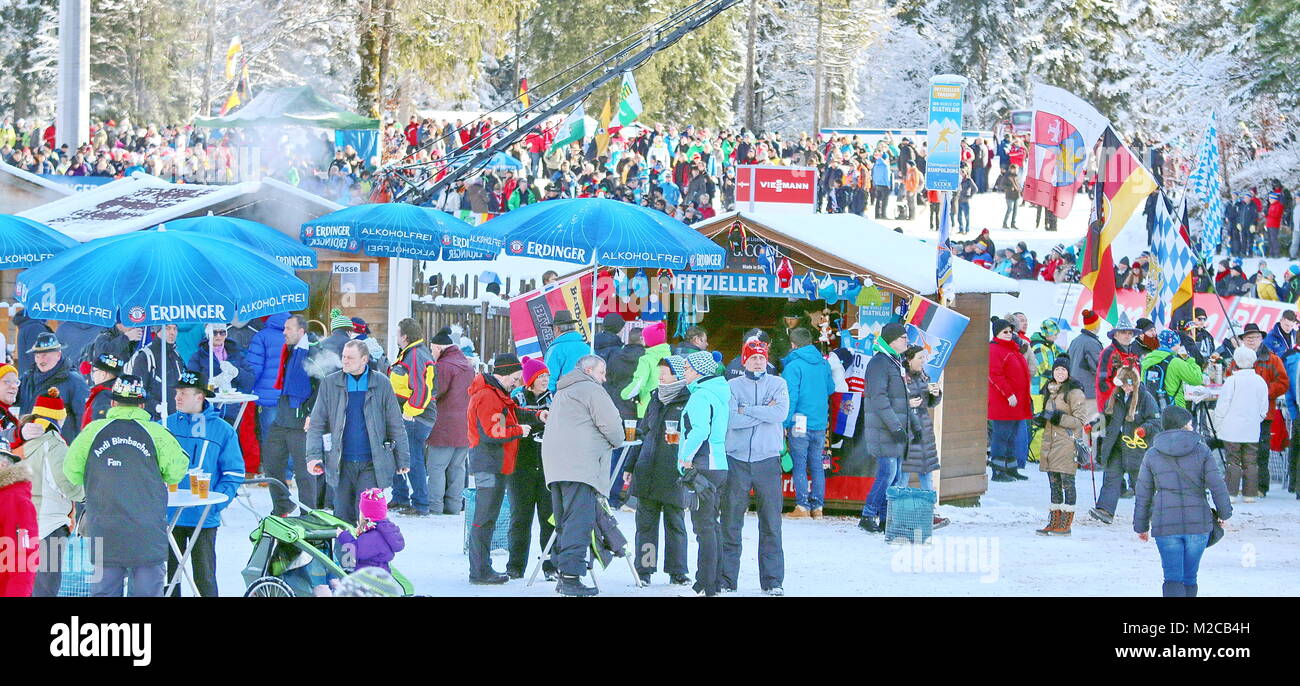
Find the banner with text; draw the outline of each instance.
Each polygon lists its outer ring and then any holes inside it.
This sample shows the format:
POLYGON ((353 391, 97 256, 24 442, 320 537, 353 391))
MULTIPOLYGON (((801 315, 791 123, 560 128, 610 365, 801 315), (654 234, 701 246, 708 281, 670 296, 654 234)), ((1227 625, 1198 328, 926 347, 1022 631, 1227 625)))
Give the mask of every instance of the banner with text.
POLYGON ((590 321, 594 297, 594 279, 592 270, 545 288, 523 294, 509 301, 512 336, 518 357, 542 357, 550 343, 557 337, 553 327, 556 312, 567 309, 578 321, 576 329, 588 343, 592 340, 590 321))
POLYGON ((817 176, 816 169, 812 167, 775 166, 759 165, 738 165, 736 175, 735 200, 737 209, 750 211, 813 214, 815 209, 817 176))
POLYGON ((932 77, 930 81, 929 113, 927 134, 928 152, 924 185, 927 190, 957 191, 960 183, 961 152, 960 147, 962 127, 964 90, 968 79, 958 75, 946 74, 932 77))

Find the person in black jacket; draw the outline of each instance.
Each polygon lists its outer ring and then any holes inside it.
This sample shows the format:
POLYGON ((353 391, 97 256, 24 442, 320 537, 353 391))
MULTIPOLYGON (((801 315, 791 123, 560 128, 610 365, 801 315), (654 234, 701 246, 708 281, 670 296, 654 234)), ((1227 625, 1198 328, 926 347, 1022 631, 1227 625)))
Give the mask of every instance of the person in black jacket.
POLYGON ((911 437, 908 390, 903 376, 905 364, 901 354, 910 347, 905 328, 896 321, 884 326, 876 341, 874 354, 864 372, 863 433, 857 443, 857 449, 869 450, 877 460, 877 469, 873 486, 865 501, 858 526, 871 533, 884 531, 886 491, 890 485, 903 485, 901 464, 911 437))
POLYGON ((123 361, 129 362, 134 354, 144 334, 144 329, 139 327, 127 327, 119 323, 105 329, 89 344, 83 350, 79 361, 93 364, 107 354, 123 361))
POLYGON ((686 494, 677 469, 678 443, 668 443, 668 422, 675 423, 679 442, 683 430, 681 416, 690 394, 686 391, 685 362, 681 357, 671 356, 658 362, 659 385, 651 397, 647 412, 638 429, 642 444, 632 448, 626 461, 625 473, 631 475, 631 495, 637 498, 634 564, 643 582, 648 584, 657 567, 659 544, 659 526, 662 519, 665 534, 664 567, 674 585, 689 585, 685 514, 686 494))
POLYGON ((629 331, 627 344, 612 352, 607 361, 607 382, 605 386, 624 419, 637 419, 637 407, 635 399, 623 400, 619 392, 630 384, 635 374, 639 360, 645 353, 644 336, 641 328, 634 328, 629 331))
POLYGON ((608 363, 611 359, 611 355, 622 347, 623 343, 619 335, 626 325, 624 318, 616 312, 610 312, 602 319, 601 330, 595 334, 594 345, 594 352, 608 363))
MULTIPOLYGON (((513 579, 523 578, 527 564, 534 511, 540 526, 538 545, 543 549, 554 531, 554 526, 550 521, 553 514, 551 496, 546 484, 541 461, 541 440, 548 414, 551 396, 548 390, 550 373, 540 359, 527 358, 522 361, 522 383, 511 394, 513 400, 524 411, 518 414, 519 423, 530 425, 532 435, 517 442, 515 470, 507 477, 507 494, 510 506, 510 520, 508 534, 509 558, 506 567, 506 575, 513 579)), ((556 574, 554 566, 549 556, 542 562, 542 571, 547 581, 556 581, 556 574)))
POLYGON ((54 333, 44 332, 38 335, 31 348, 25 350, 33 355, 33 365, 21 376, 18 398, 19 416, 30 413, 38 397, 45 395, 50 387, 58 388, 60 396, 64 401, 68 414, 61 427, 61 434, 69 443, 75 439, 80 431, 88 394, 88 390, 82 376, 70 367, 68 361, 62 355, 63 346, 54 333))
POLYGON ((1120 368, 1114 376, 1116 387, 1105 405, 1105 435, 1096 454, 1096 462, 1105 469, 1101 491, 1096 506, 1089 511, 1093 518, 1108 524, 1113 520, 1121 494, 1123 478, 1127 475, 1131 483, 1136 483, 1144 454, 1160 428, 1159 410, 1155 399, 1140 382, 1140 375, 1135 366, 1127 365, 1120 368))

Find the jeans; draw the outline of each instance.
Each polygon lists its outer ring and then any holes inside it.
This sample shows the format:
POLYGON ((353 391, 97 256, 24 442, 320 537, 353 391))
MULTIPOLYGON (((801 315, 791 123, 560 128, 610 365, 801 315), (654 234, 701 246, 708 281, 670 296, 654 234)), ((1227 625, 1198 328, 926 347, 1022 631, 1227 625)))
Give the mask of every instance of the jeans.
MULTIPOLYGON (((933 472, 927 472, 923 473, 919 473, 918 476, 919 488, 923 490, 934 490, 933 485, 933 480, 932 476, 933 472)), ((903 483, 899 485, 907 486, 907 474, 905 471, 903 483)))
POLYGON ((865 501, 861 516, 866 517, 884 516, 887 504, 886 495, 887 489, 892 486, 905 486, 907 482, 907 474, 901 470, 901 458, 879 457, 876 475, 871 489, 865 501))
POLYGON ((783 586, 784 559, 781 535, 781 512, 784 501, 781 488, 782 474, 779 457, 773 457, 754 462, 745 462, 728 457, 727 481, 721 496, 721 547, 720 586, 733 589, 737 588, 745 516, 750 500, 750 489, 754 491, 758 515, 759 536, 758 553, 760 587, 764 590, 783 586))
POLYGON ((426 424, 417 420, 404 422, 411 457, 409 474, 404 478, 400 475, 395 478, 393 484, 392 505, 397 506, 411 505, 420 514, 426 513, 430 510, 429 493, 429 478, 425 453, 425 443, 432 429, 432 425, 426 424), (409 492, 407 485, 408 478, 410 482, 409 492))
MULTIPOLYGON (((195 584, 201 597, 219 597, 216 575, 216 562, 215 541, 218 527, 201 528, 194 542, 194 547, 189 559, 195 584)), ((188 542, 194 531, 193 527, 176 526, 171 533, 183 554, 187 549, 188 542)), ((167 579, 169 580, 177 574, 178 561, 170 550, 167 565, 167 579)), ((181 586, 186 584, 181 578, 171 593, 171 597, 181 597, 181 586)))
POLYGON ((969 201, 957 202, 957 222, 960 231, 964 233, 970 231, 970 205, 969 201))
POLYGON ((1017 214, 1018 200, 1008 197, 1006 200, 1007 208, 1002 222, 1003 228, 1011 227, 1015 227, 1017 214))
POLYGON ((483 579, 496 573, 492 567, 491 554, 491 543, 506 487, 504 475, 485 473, 475 473, 476 500, 474 516, 469 534, 468 553, 470 568, 470 576, 472 580, 483 579))
POLYGON ((67 540, 70 535, 69 528, 65 525, 56 529, 43 539, 42 557, 41 562, 43 567, 49 567, 45 570, 37 570, 35 577, 32 597, 57 597, 61 584, 62 572, 68 554, 67 540))
POLYGON ((1016 457, 1019 434, 1021 427, 1025 422, 1021 420, 991 420, 990 453, 990 460, 995 470, 1008 470, 1016 467, 1018 461, 1016 457))
POLYGON ((130 597, 162 597, 164 583, 165 563, 154 565, 140 566, 131 568, 107 566, 102 567, 100 580, 92 583, 92 597, 122 597, 128 577, 130 581, 130 597))
POLYGON ((1193 586, 1197 584, 1197 574, 1201 558, 1207 546, 1209 534, 1185 534, 1185 535, 1154 536, 1161 559, 1164 580, 1168 582, 1180 582, 1186 585, 1193 586))
MULTIPOLYGON (((522 575, 527 568, 531 529, 535 512, 539 525, 539 548, 544 549, 555 528, 549 521, 552 515, 551 496, 540 468, 517 468, 508 478, 507 494, 510 505, 510 518, 508 536, 509 557, 506 568, 508 573, 514 572, 522 575)), ((552 570, 553 566, 549 559, 543 562, 543 570, 552 570)))
POLYGON ((429 446, 425 450, 428 472, 428 497, 431 509, 447 514, 459 514, 463 505, 461 492, 466 486, 468 447, 439 447, 429 446), (440 503, 439 508, 433 508, 432 503, 440 503))
POLYGON ((1029 422, 1025 420, 1019 420, 1019 428, 1015 438, 1014 449, 1014 455, 1017 469, 1022 469, 1026 468, 1030 438, 1029 422))
POLYGON ((796 504, 810 510, 820 508, 824 505, 825 485, 825 477, 822 461, 822 449, 825 437, 825 430, 810 430, 803 436, 790 436, 788 443, 793 464, 792 479, 796 495, 796 504), (811 479, 811 493, 809 481, 811 479))

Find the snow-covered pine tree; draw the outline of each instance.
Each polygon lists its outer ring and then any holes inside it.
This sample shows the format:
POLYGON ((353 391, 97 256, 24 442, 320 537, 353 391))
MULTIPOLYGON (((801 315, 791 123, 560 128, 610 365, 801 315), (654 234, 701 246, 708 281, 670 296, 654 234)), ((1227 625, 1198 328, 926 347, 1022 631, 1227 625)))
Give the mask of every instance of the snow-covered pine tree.
POLYGON ((0 109, 11 114, 16 119, 37 116, 47 119, 52 118, 56 94, 57 62, 57 0, 8 0, 0 9, 0 66, 0 109))

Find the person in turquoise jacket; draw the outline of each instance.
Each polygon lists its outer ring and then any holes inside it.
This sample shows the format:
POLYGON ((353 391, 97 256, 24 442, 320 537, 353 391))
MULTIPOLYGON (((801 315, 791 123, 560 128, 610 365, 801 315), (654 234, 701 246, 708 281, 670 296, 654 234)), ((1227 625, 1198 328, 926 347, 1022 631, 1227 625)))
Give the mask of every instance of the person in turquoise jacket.
POLYGON ((544 356, 544 363, 552 375, 548 391, 554 395, 559 378, 573 370, 578 360, 592 352, 591 344, 574 328, 578 322, 568 310, 558 310, 552 326, 559 335, 547 346, 544 356))
POLYGON ((678 470, 684 474, 683 482, 695 496, 696 504, 691 510, 692 526, 697 539, 698 551, 696 581, 692 590, 698 595, 713 596, 720 591, 719 569, 721 560, 720 535, 720 513, 721 491, 726 482, 728 465, 725 448, 730 408, 730 387, 723 376, 719 375, 719 358, 707 351, 698 351, 685 357, 673 356, 666 358, 676 374, 679 365, 690 395, 682 414, 681 439, 678 450, 678 470))
POLYGON ((783 360, 782 377, 786 380, 789 394, 789 413, 784 424, 789 433, 789 449, 793 463, 792 478, 796 496, 796 506, 789 516, 797 518, 808 517, 821 518, 823 510, 825 489, 825 478, 822 466, 822 451, 829 423, 829 398, 836 389, 829 364, 812 342, 812 335, 807 329, 799 328, 790 333, 790 341, 793 349, 783 360), (806 426, 801 433, 796 431, 796 415, 806 416, 806 426))
MULTIPOLYGON (((193 543, 194 549, 190 556, 196 585, 202 597, 216 597, 218 593, 216 575, 216 534, 221 522, 221 513, 235 498, 244 478, 244 463, 237 433, 222 417, 218 409, 206 400, 213 395, 202 374, 186 369, 176 384, 176 412, 167 417, 165 425, 189 458, 189 469, 199 469, 209 475, 209 493, 222 493, 229 499, 212 505, 203 521, 198 521, 203 507, 192 507, 181 510, 172 534, 183 552, 198 528, 198 534, 193 543)), ((168 557, 168 579, 174 576, 177 564, 174 554, 168 557)), ((191 477, 187 475, 178 486, 183 489, 194 490, 191 477)), ((168 508, 168 522, 177 516, 177 508, 168 508)), ((180 590, 177 586, 172 595, 178 596, 180 590)))

